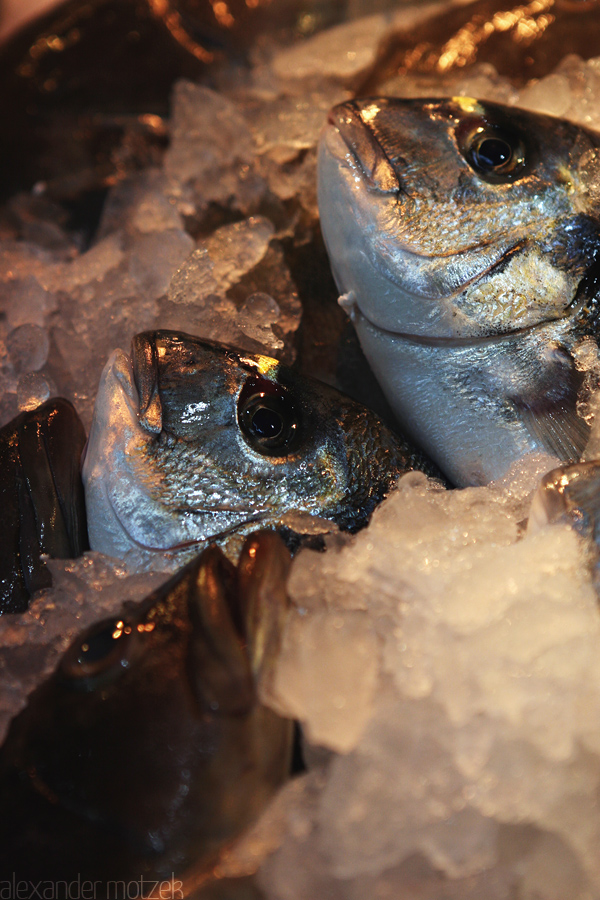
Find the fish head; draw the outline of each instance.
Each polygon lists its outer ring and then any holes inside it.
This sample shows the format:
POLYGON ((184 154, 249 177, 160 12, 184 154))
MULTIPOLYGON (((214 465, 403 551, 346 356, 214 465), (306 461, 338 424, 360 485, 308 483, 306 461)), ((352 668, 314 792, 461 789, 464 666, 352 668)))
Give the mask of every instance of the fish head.
POLYGON ((318 190, 322 229, 343 304, 354 322, 363 349, 402 426, 456 485, 483 484, 503 476, 517 460, 529 453, 544 452, 561 461, 576 461, 584 446, 590 429, 578 415, 577 400, 583 377, 571 353, 578 341, 597 332, 600 229, 600 136, 569 122, 460 96, 435 100, 361 99, 334 107, 320 141, 318 190))
POLYGON ((237 569, 214 545, 141 603, 126 605, 118 615, 94 625, 72 642, 54 675, 32 695, 28 707, 13 722, 0 758, 3 797, 8 784, 14 785, 14 802, 29 823, 14 839, 3 834, 2 849, 20 877, 51 877, 56 865, 64 875, 129 878, 150 872, 160 875, 206 868, 222 847, 251 822, 289 773, 292 723, 271 711, 259 701, 257 685, 275 662, 287 607, 285 584, 291 557, 279 537, 272 532, 253 534, 246 542, 237 569))
POLYGON ((591 161, 600 155, 600 136, 567 122, 469 98, 461 97, 438 100, 362 99, 334 107, 321 140, 319 160, 319 203, 323 230, 340 292, 353 295, 361 312, 378 327, 398 333, 442 339, 508 333, 563 316, 576 299, 580 282, 595 259, 600 207, 586 177, 591 161))
POLYGON ((133 546, 151 555, 153 551, 185 552, 210 538, 251 527, 256 522, 274 527, 290 509, 323 516, 346 526, 366 517, 408 461, 398 440, 367 410, 328 387, 296 373, 268 356, 246 353, 177 332, 157 331, 139 334, 133 341, 131 362, 120 352, 110 359, 102 379, 84 469, 91 548, 121 557, 133 546))

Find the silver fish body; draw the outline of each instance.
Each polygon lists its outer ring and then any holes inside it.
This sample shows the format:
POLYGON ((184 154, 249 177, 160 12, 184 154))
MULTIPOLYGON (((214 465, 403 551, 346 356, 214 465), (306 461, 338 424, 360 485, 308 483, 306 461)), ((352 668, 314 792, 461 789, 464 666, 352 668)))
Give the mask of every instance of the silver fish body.
POLYGON ((578 341, 595 330, 600 224, 600 136, 566 122, 461 97, 442 100, 366 99, 343 104, 333 109, 321 140, 319 155, 319 205, 323 232, 342 302, 353 320, 364 350, 402 425, 457 485, 485 483, 505 473, 513 462, 528 452, 543 451, 565 461, 579 458, 589 430, 575 408, 582 379, 571 354, 578 341))
POLYGON ((133 341, 132 360, 119 350, 110 358, 102 377, 83 471, 91 548, 129 560, 140 568, 176 565, 206 540, 246 533, 257 524, 276 528, 284 515, 292 510, 328 518, 347 529, 365 523, 376 503, 385 495, 400 473, 416 462, 408 450, 372 413, 327 386, 293 372, 269 357, 245 353, 180 333, 161 331, 140 334, 133 341))

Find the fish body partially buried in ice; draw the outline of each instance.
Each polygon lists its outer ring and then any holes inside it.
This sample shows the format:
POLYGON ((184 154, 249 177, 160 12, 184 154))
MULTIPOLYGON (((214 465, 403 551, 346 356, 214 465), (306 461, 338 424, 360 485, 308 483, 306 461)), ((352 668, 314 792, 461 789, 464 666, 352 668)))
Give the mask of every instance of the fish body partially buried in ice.
POLYGON ((366 522, 375 505, 387 493, 399 475, 418 459, 374 414, 325 385, 298 374, 269 357, 238 351, 181 333, 160 331, 139 334, 133 341, 132 360, 121 351, 114 352, 102 376, 83 471, 91 548, 124 559, 141 569, 175 565, 209 539, 247 532, 257 525, 277 527, 291 510, 324 517, 344 528, 355 528, 366 522))
POLYGON ((529 452, 543 451, 568 462, 579 458, 589 429, 575 409, 581 377, 573 362, 572 349, 583 335, 595 334, 597 323, 598 254, 600 250, 600 135, 561 120, 461 97, 439 100, 362 99, 335 106, 323 133, 319 153, 319 204, 322 228, 342 302, 352 317, 363 348, 400 422, 456 485, 481 484, 503 475, 514 461, 529 452))
POLYGON ((261 703, 258 685, 268 683, 277 654, 288 605, 285 587, 291 555, 275 532, 258 532, 247 538, 237 568, 213 545, 139 604, 126 603, 119 613, 90 627, 70 645, 54 674, 32 694, 27 707, 14 719, 0 753, 0 877, 33 884, 98 880, 94 895, 99 900, 122 896, 114 881, 127 882, 127 896, 151 896, 148 879, 177 879, 178 890, 169 897, 188 896, 192 887, 207 877, 222 849, 253 821, 290 773, 293 724, 261 703))
POLYGON ((35 409, 23 412, 0 430, 0 548, 0 614, 25 611, 34 592, 51 585, 50 573, 41 557, 68 558, 78 556, 88 549, 83 489, 80 472, 80 462, 86 439, 84 428, 72 404, 61 398, 53 398, 35 409))

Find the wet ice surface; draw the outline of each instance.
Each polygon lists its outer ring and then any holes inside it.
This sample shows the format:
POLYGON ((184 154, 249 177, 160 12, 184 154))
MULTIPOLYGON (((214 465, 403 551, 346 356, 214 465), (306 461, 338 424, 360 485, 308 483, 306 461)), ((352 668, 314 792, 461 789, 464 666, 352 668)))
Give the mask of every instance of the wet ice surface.
MULTIPOLYGON (((285 788, 257 825, 221 862, 220 875, 255 875, 267 900, 362 900, 366 897, 411 900, 586 900, 600 896, 600 623, 592 582, 590 546, 567 525, 550 525, 532 535, 524 531, 531 498, 541 475, 556 464, 550 458, 529 460, 500 484, 446 493, 420 475, 405 476, 366 530, 354 537, 330 535, 327 554, 302 551, 293 566, 290 588, 293 605, 274 682, 261 688, 271 704, 302 721, 309 772, 285 788)), ((93 246, 82 252, 56 222, 4 237, 0 245, 0 385, 2 422, 55 392, 72 398, 88 426, 97 382, 108 353, 144 328, 174 327, 290 360, 301 313, 295 283, 285 260, 284 242, 305 240, 316 224, 315 144, 328 108, 347 99, 403 16, 425 16, 422 7, 343 26, 257 63, 250 79, 224 94, 182 81, 174 90, 170 145, 162 168, 139 173, 113 187, 93 246)), ((52 563, 56 587, 39 598, 26 615, 0 619, 3 676, 0 727, 23 705, 36 680, 50 671, 76 631, 131 599, 141 598, 165 576, 129 576, 121 565, 94 554, 76 563, 52 563)), ((569 58, 557 62, 555 73, 518 91, 486 64, 451 76, 396 79, 381 88, 401 96, 473 95, 568 117, 589 127, 600 127, 600 61, 569 58)), ((593 428, 586 458, 600 456, 598 348, 591 342, 578 347, 577 367, 586 372, 585 414, 593 428)))
POLYGON ((290 586, 296 609, 289 623, 274 688, 275 699, 302 720, 308 738, 335 752, 326 769, 308 776, 303 794, 289 801, 287 835, 260 875, 269 896, 285 898, 330 897, 583 897, 585 884, 599 891, 600 821, 595 797, 600 781, 600 620, 589 572, 587 545, 567 526, 555 526, 519 539, 532 488, 549 462, 536 460, 512 482, 448 493, 430 486, 422 475, 403 476, 396 491, 375 513, 369 529, 322 556, 304 550, 295 562, 290 586), (316 862, 298 880, 286 877, 309 857, 316 862), (300 816, 305 822, 299 833, 293 824, 300 816))

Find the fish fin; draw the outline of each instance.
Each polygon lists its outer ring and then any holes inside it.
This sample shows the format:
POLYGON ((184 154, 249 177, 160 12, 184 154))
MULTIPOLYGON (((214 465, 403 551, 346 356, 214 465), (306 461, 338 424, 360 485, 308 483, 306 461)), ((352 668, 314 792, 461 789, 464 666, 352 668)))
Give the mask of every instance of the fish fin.
POLYGON ((568 522, 581 533, 592 536, 598 541, 598 526, 600 522, 600 461, 593 461, 554 469, 545 476, 532 502, 530 518, 532 522, 531 531, 543 524, 564 520, 568 522))
POLYGON ((533 438, 546 452, 564 462, 575 462, 579 460, 587 442, 590 432, 590 427, 577 413, 574 408, 556 406, 540 410, 534 409, 524 406, 519 409, 521 420, 533 438))
POLYGON ((239 593, 250 659, 254 676, 259 680, 267 670, 271 670, 278 654, 284 619, 289 605, 286 586, 291 564, 291 555, 282 538, 274 531, 261 531, 250 535, 245 542, 240 555, 238 566, 239 593))
POLYGON ((248 712, 255 702, 254 682, 242 631, 241 618, 237 596, 237 574, 235 568, 218 547, 211 545, 202 553, 195 577, 191 580, 188 598, 188 611, 193 630, 190 638, 188 661, 190 678, 200 705, 214 714, 239 715, 248 712))
POLYGON ((357 299, 355 294, 352 290, 347 293, 343 294, 338 297, 338 304, 353 322, 355 320, 356 316, 357 299))

